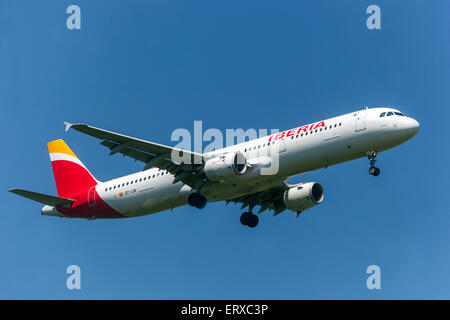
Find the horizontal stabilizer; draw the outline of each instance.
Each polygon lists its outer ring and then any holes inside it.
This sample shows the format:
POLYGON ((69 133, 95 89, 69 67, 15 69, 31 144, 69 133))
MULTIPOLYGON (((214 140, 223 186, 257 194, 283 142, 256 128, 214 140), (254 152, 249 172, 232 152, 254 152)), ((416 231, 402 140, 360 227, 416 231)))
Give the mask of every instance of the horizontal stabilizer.
POLYGON ((10 189, 9 192, 13 193, 43 204, 52 206, 57 207, 71 207, 71 206, 75 200, 58 197, 39 193, 20 189, 10 189))

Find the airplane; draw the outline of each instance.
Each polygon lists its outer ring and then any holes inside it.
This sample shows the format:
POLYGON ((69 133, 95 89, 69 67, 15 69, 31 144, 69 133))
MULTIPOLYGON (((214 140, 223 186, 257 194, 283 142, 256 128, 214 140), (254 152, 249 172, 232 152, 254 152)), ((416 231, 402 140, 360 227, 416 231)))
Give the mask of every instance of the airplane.
POLYGON ((406 116, 397 109, 385 107, 367 108, 305 125, 203 154, 151 142, 108 131, 85 124, 66 124, 66 131, 72 129, 102 140, 101 144, 111 150, 109 155, 121 154, 145 164, 142 171, 105 182, 101 182, 95 178, 62 139, 47 143, 58 195, 54 196, 18 189, 8 190, 13 193, 44 204, 41 215, 73 218, 98 219, 136 217, 173 209, 187 204, 201 210, 209 202, 223 201, 243 204, 241 209, 249 207, 240 217, 241 224, 254 229, 260 220, 253 210, 258 205, 259 213, 270 209, 275 216, 286 210, 295 212, 297 217, 304 211, 324 202, 324 189, 318 182, 304 182, 291 185, 285 181, 292 176, 367 156, 370 165, 369 174, 377 177, 381 170, 375 166, 377 154, 402 144, 416 135, 420 126, 416 120, 406 116), (276 169, 272 174, 263 174, 273 165, 276 169), (182 161, 175 159, 174 154, 182 156, 182 161))

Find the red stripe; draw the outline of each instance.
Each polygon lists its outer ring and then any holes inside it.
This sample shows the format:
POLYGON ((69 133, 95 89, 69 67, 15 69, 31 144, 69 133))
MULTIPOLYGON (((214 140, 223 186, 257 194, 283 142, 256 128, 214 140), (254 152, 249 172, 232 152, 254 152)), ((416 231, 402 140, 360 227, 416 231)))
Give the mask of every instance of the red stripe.
POLYGON ((83 167, 76 163, 70 161, 64 160, 56 160, 51 162, 58 194, 61 197, 67 197, 80 191, 88 189, 92 186, 95 186, 97 183, 90 173, 83 167))
POLYGON ((57 210, 66 215, 70 217, 77 218, 94 218, 98 219, 113 218, 122 218, 127 217, 119 213, 112 208, 104 201, 100 197, 98 193, 94 190, 91 191, 89 202, 88 201, 89 192, 90 188, 77 194, 71 195, 70 198, 76 200, 71 208, 67 208, 57 207, 57 210), (93 193, 95 193, 95 202, 91 200, 93 193))
POLYGON ((57 190, 59 196, 76 200, 71 208, 67 208, 57 207, 57 210, 67 216, 77 218, 122 218, 126 216, 119 213, 112 208, 104 201, 100 198, 99 194, 95 191, 96 181, 86 169, 78 164, 67 160, 54 160, 52 164, 57 190))

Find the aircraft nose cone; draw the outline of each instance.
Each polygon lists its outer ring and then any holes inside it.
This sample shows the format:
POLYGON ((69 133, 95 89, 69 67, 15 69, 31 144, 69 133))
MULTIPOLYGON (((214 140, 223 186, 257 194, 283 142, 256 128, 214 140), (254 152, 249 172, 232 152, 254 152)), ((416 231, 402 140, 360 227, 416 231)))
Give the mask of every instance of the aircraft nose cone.
POLYGON ((420 124, 415 119, 411 118, 405 118, 399 125, 400 133, 403 138, 403 139, 408 140, 417 134, 418 130, 419 132, 420 124))
POLYGON ((407 126, 407 130, 413 135, 417 134, 418 130, 419 132, 420 125, 418 121, 412 118, 407 119, 409 120, 407 126))

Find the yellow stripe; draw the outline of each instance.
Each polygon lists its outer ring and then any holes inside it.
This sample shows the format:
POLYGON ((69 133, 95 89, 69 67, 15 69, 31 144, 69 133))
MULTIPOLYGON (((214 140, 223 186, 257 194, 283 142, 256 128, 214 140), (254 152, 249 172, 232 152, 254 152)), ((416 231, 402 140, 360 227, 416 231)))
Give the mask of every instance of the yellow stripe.
POLYGON ((72 151, 62 139, 57 139, 59 140, 52 141, 48 143, 49 154, 50 153, 62 153, 73 156, 74 157, 77 159, 78 159, 74 153, 72 151))

